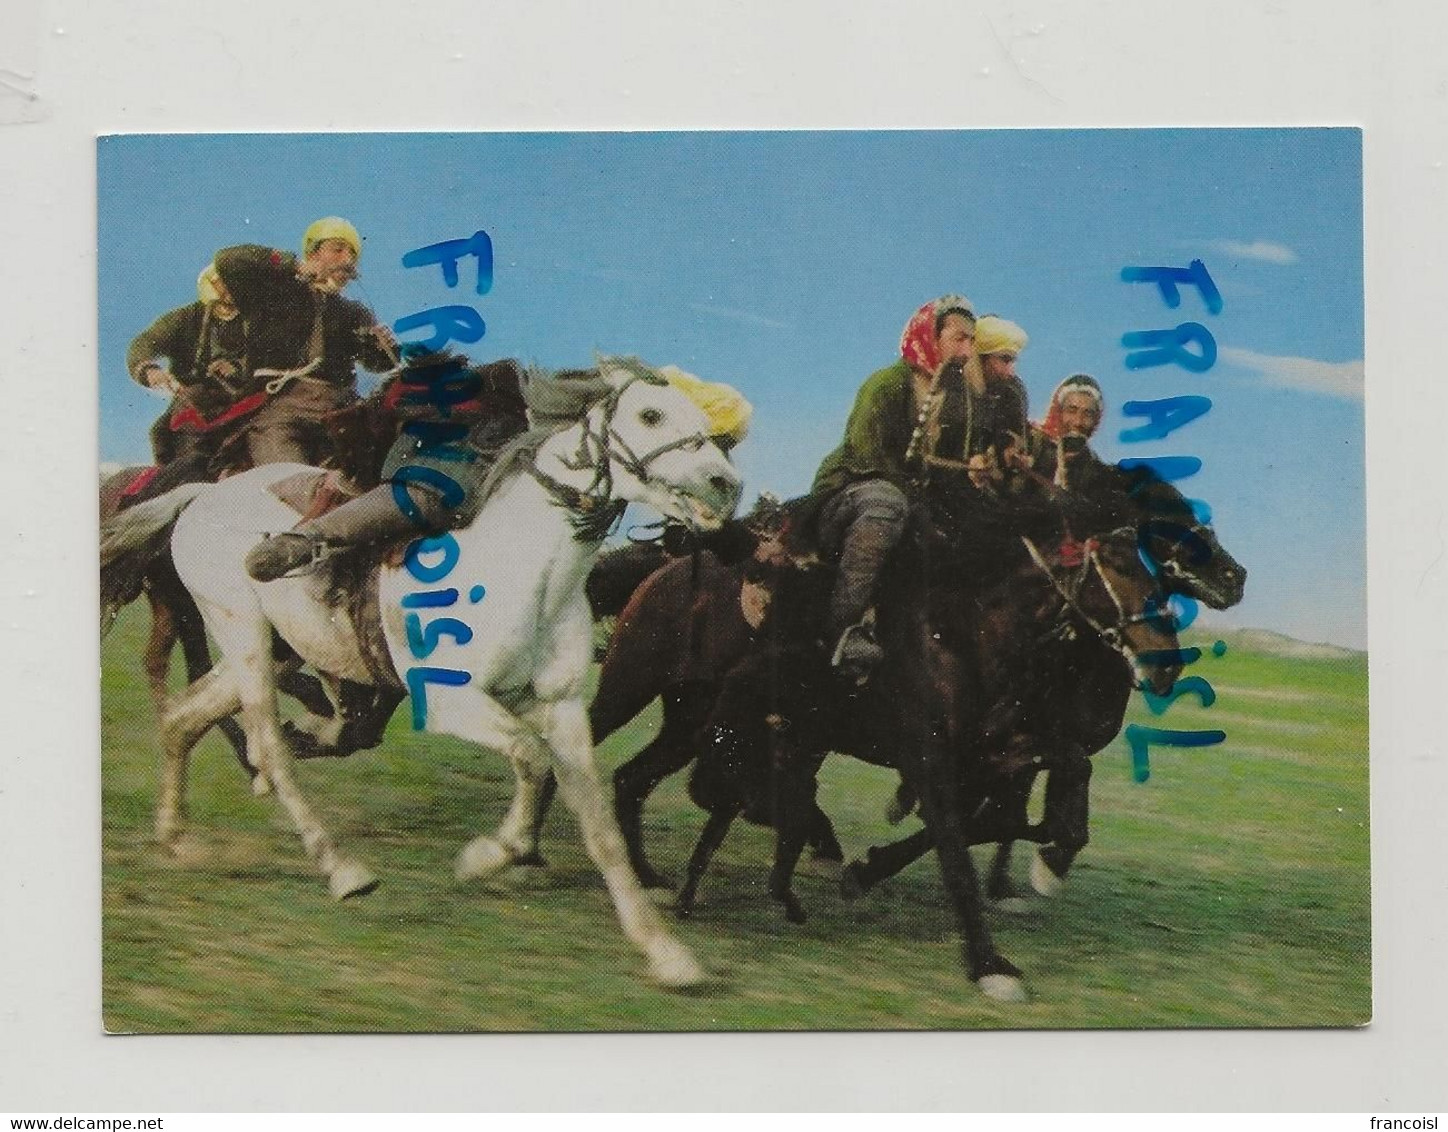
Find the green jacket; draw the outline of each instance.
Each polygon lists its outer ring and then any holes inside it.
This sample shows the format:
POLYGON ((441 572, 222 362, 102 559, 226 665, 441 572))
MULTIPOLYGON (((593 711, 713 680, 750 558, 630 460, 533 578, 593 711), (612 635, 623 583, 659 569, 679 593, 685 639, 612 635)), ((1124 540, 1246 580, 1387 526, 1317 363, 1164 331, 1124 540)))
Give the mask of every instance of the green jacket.
POLYGON ((392 368, 395 362, 366 330, 376 325, 376 318, 367 306, 335 294, 321 294, 297 276, 298 261, 292 254, 257 245, 241 245, 220 250, 213 259, 217 270, 246 323, 248 369, 297 369, 319 356, 322 364, 310 375, 348 388, 355 387, 355 365, 376 373, 392 368))
MULTIPOLYGON (((858 392, 842 444, 825 458, 816 475, 812 490, 815 495, 828 495, 851 483, 869 479, 884 479, 910 493, 921 474, 923 452, 916 452, 908 463, 905 457, 917 424, 911 386, 912 367, 902 359, 870 376, 858 392)), ((974 393, 963 380, 946 378, 946 395, 936 420, 933 455, 961 461, 990 448, 1002 446, 1005 432, 1026 433, 1026 394, 1019 380, 993 385, 982 394, 974 393)))
POLYGON ((144 384, 143 371, 149 364, 161 364, 163 359, 174 376, 187 390, 188 399, 206 408, 214 409, 230 402, 232 393, 223 385, 209 378, 208 367, 215 361, 231 361, 240 369, 245 351, 244 321, 239 317, 228 320, 216 319, 201 302, 195 302, 162 315, 131 342, 127 355, 127 368, 133 379, 144 384))

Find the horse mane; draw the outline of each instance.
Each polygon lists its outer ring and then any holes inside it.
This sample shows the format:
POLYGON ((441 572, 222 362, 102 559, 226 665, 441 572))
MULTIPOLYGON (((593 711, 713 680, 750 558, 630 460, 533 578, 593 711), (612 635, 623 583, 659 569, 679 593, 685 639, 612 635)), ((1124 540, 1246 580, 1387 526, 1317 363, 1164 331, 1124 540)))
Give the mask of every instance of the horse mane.
POLYGON ((507 443, 498 456, 479 490, 477 507, 481 508, 496 492, 504 480, 528 467, 541 446, 551 437, 576 424, 601 400, 614 390, 598 368, 550 371, 530 362, 524 374, 523 395, 532 426, 507 443))

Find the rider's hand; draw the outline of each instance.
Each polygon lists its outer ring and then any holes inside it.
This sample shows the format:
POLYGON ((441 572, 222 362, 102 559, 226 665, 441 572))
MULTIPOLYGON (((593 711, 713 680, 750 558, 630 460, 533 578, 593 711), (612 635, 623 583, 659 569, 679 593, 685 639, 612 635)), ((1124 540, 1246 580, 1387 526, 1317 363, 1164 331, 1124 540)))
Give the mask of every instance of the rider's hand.
POLYGON ((180 389, 180 383, 169 370, 159 366, 150 366, 143 373, 143 378, 148 388, 174 394, 180 389))
POLYGON ((985 488, 990 479, 991 467, 990 462, 985 455, 979 453, 970 457, 968 461, 968 477, 973 486, 979 489, 985 488))

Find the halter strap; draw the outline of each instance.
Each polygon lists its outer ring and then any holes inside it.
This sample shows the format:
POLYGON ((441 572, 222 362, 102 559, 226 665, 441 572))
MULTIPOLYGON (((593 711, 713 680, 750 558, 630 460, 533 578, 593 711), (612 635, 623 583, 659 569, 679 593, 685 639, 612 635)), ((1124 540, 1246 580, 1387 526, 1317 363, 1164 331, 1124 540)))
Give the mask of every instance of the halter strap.
POLYGON ((622 395, 636 382, 656 383, 646 374, 630 370, 630 375, 597 403, 604 411, 597 431, 591 425, 591 410, 582 417, 580 442, 572 458, 562 457, 562 464, 571 471, 593 470, 593 478, 587 487, 581 490, 565 484, 538 468, 534 458, 525 467, 557 504, 570 512, 577 537, 583 541, 602 541, 623 515, 628 503, 613 496, 612 466, 615 461, 642 484, 654 482, 649 466, 666 453, 683 448, 698 450, 710 441, 703 431, 662 444, 640 456, 636 455, 612 425, 622 395))
MULTIPOLYGON (((1153 620, 1155 615, 1145 613, 1129 614, 1115 587, 1102 567, 1096 547, 1089 544, 1080 572, 1076 574, 1069 587, 1058 578, 1033 541, 1024 535, 1020 537, 1035 565, 1044 575, 1069 609, 1082 619, 1105 643, 1135 667, 1139 667, 1139 657, 1126 641, 1124 631, 1129 626, 1153 620), (1096 572, 1118 612, 1118 619, 1113 626, 1105 626, 1081 607, 1078 595, 1092 569, 1096 572)), ((1104 537, 1109 539, 1132 528, 1120 528, 1104 537)))

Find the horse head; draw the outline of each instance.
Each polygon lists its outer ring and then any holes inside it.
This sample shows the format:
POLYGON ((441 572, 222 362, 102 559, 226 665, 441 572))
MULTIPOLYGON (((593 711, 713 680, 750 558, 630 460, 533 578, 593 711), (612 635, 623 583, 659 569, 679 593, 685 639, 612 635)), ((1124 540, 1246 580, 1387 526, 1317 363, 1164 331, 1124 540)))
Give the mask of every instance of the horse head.
POLYGON ((1138 471, 1139 481, 1130 491, 1145 515, 1138 529, 1140 551, 1157 567, 1164 592, 1200 600, 1214 610, 1228 609, 1240 602, 1244 596, 1246 569, 1222 547, 1210 523, 1210 512, 1204 504, 1187 499, 1169 483, 1138 471))
POLYGON ((716 530, 734 513, 742 490, 742 481, 723 450, 710 437, 708 417, 695 401, 658 371, 634 359, 607 358, 600 361, 599 376, 608 391, 588 410, 583 429, 596 445, 615 497, 645 504, 667 517, 699 530, 716 530))
POLYGON ((1222 547, 1212 527, 1202 522, 1186 523, 1168 519, 1149 519, 1140 528, 1141 548, 1144 554, 1159 566, 1161 583, 1166 593, 1177 594, 1199 600, 1215 611, 1230 608, 1243 600, 1247 570, 1222 547))
POLYGON ((1089 539, 1072 547, 1063 547, 1063 556, 1080 559, 1079 579, 1073 592, 1056 583, 1072 610, 1098 634, 1104 644, 1118 653, 1130 665, 1137 684, 1160 696, 1168 694, 1182 667, 1175 618, 1166 601, 1166 594, 1157 577, 1145 566, 1138 551, 1136 530, 1126 526, 1099 539, 1089 539))

